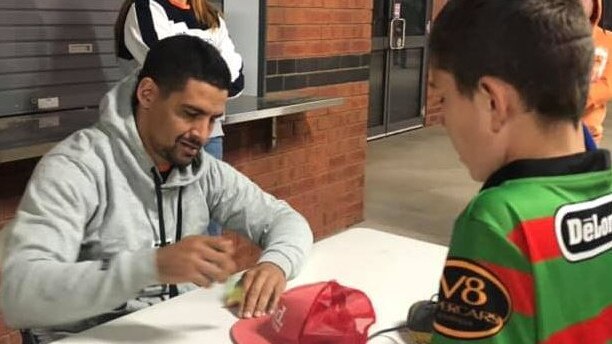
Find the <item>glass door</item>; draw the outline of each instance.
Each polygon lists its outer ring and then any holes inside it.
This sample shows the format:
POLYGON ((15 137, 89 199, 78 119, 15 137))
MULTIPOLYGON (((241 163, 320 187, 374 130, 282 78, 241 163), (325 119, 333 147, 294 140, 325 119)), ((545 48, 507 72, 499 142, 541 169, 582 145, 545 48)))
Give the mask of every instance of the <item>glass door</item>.
POLYGON ((368 122, 368 136, 372 138, 387 135, 421 126, 423 122, 426 96, 427 40, 429 21, 431 14, 431 0, 382 0, 375 2, 373 13, 372 34, 372 51, 370 69, 370 104, 368 122))

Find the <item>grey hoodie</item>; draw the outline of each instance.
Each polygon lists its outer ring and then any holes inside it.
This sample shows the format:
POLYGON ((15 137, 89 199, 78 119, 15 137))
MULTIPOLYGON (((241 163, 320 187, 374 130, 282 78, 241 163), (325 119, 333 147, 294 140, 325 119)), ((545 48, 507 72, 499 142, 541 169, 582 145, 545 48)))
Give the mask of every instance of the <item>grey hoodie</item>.
MULTIPOLYGON (((160 297, 148 298, 153 288, 144 288, 159 283, 156 268, 154 243, 159 241, 159 215, 152 169, 154 164, 145 151, 137 130, 130 103, 131 95, 135 87, 135 78, 131 76, 123 80, 106 95, 100 104, 101 118, 95 126, 74 133, 41 159, 33 174, 14 219, 8 226, 9 236, 2 274, 1 295, 2 309, 7 323, 14 328, 46 328, 48 333, 60 331, 79 331, 109 319, 160 301, 160 297)), ((174 169, 161 187, 166 238, 175 238, 179 191, 182 187, 182 237, 205 233, 210 217, 227 227, 238 231, 263 248, 262 261, 272 262, 281 267, 290 279, 297 274, 311 248, 313 239, 308 222, 287 204, 264 192, 247 178, 228 165, 201 151, 193 164, 183 170, 174 169)), ((182 292, 195 286, 181 285, 182 292)))

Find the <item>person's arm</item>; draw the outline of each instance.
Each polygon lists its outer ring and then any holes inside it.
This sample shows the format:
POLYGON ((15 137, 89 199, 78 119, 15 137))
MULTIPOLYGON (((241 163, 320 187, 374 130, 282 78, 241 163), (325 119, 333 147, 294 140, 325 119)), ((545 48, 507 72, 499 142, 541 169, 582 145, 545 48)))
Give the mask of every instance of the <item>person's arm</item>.
POLYGON ((438 344, 463 343, 468 340, 481 344, 535 343, 534 296, 531 266, 527 259, 518 248, 489 224, 472 218, 461 218, 456 223, 440 285, 438 306, 434 324, 434 334, 432 342, 438 344))
POLYGON ((86 168, 63 156, 50 156, 42 159, 35 171, 28 185, 15 218, 9 226, 9 235, 2 273, 1 298, 3 314, 7 323, 14 328, 48 327, 77 321, 110 311, 137 295, 138 291, 149 285, 157 283, 157 276, 154 249, 149 249, 133 252, 122 252, 104 261, 77 261, 88 223, 98 209, 99 199, 97 180, 86 168))
POLYGON ((151 46, 161 39, 175 35, 168 18, 163 8, 154 1, 146 1, 136 0, 128 12, 124 26, 124 39, 126 47, 141 67, 151 46))
POLYGON ((230 37, 226 22, 221 18, 219 18, 220 24, 218 36, 218 41, 216 42, 216 46, 227 65, 230 71, 231 77, 231 85, 229 91, 229 97, 232 98, 239 96, 242 92, 244 88, 243 61, 241 55, 237 52, 233 43, 230 37))
POLYGON ((205 164, 210 163, 210 169, 206 176, 204 187, 206 191, 212 219, 220 223, 225 227, 234 229, 249 238, 263 249, 260 262, 270 262, 280 267, 287 278, 291 279, 297 275, 312 247, 313 237, 310 227, 306 220, 286 203, 261 190, 257 185, 228 164, 211 158, 204 161, 205 164))
POLYGON ((313 237, 311 230, 306 220, 285 202, 281 201, 266 193, 246 177, 228 165, 211 157, 204 161, 208 170, 203 187, 207 194, 207 201, 212 218, 226 227, 234 229, 246 236, 263 249, 261 257, 257 265, 245 272, 240 282, 245 292, 237 314, 244 318, 257 317, 272 313, 277 306, 280 296, 286 287, 286 281, 297 275, 312 247, 313 237))
POLYGON ((594 81, 590 85, 590 89, 587 100, 586 108, 588 108, 598 104, 604 104, 612 100, 612 86, 610 78, 612 77, 612 63, 608 63, 605 73, 602 77, 594 81))
MULTIPOLYGON (((612 32, 606 32, 605 34, 599 35, 600 39, 606 40, 604 46, 596 48, 601 52, 596 51, 595 56, 596 60, 605 61, 606 64, 600 77, 597 77, 597 73, 595 72, 596 79, 592 80, 587 100, 586 108, 588 108, 600 104, 604 104, 612 100, 612 32)), ((595 28, 595 30, 600 30, 599 28, 595 28)))

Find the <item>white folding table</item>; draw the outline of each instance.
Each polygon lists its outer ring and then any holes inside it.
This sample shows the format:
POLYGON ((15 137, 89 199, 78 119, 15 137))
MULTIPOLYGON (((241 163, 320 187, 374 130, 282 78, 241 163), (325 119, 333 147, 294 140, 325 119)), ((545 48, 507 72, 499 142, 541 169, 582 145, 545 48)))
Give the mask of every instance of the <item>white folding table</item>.
MULTIPOLYGON (((289 283, 289 287, 333 279, 344 285, 362 290, 371 298, 376 312, 377 322, 370 328, 370 333, 395 326, 405 321, 409 306, 417 301, 430 298, 437 290, 447 251, 446 247, 366 228, 354 228, 315 243, 312 254, 299 277, 289 283)), ((223 285, 218 285, 208 289, 196 290, 96 327, 57 342, 63 344, 88 344, 115 343, 188 344, 198 343, 231 344, 229 330, 237 319, 222 303, 223 285)), ((369 343, 405 343, 396 332, 374 339, 369 343)))

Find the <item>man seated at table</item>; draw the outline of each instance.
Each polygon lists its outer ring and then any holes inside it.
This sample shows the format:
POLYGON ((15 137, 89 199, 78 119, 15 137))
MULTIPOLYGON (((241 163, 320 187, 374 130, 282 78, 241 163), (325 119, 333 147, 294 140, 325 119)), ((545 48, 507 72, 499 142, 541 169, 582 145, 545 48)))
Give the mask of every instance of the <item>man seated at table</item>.
POLYGON ((215 220, 242 233, 264 249, 258 264, 247 272, 241 281, 246 292, 239 314, 243 317, 261 316, 272 311, 285 288, 286 280, 297 274, 312 246, 313 237, 307 221, 287 204, 264 192, 248 179, 228 165, 204 153, 201 148, 210 133, 212 123, 224 112, 231 77, 224 61, 214 47, 196 37, 178 36, 160 41, 149 53, 139 75, 124 79, 105 96, 100 105, 101 119, 93 127, 78 131, 59 144, 39 162, 28 185, 14 220, 8 227, 10 233, 2 276, 2 308, 7 324, 17 328, 30 328, 38 341, 45 342, 71 332, 76 332, 161 301, 197 286, 206 287, 225 280, 237 268, 232 258, 234 251, 232 240, 207 235, 206 230, 209 220, 215 220))
POLYGON ((431 37, 432 86, 442 94, 444 122, 452 143, 473 179, 485 183, 456 221, 439 292, 439 302, 434 323, 433 343, 608 343, 612 338, 612 276, 612 175, 609 152, 604 150, 586 151, 580 121, 587 97, 594 51, 590 25, 578 0, 450 0, 436 20, 431 37))

